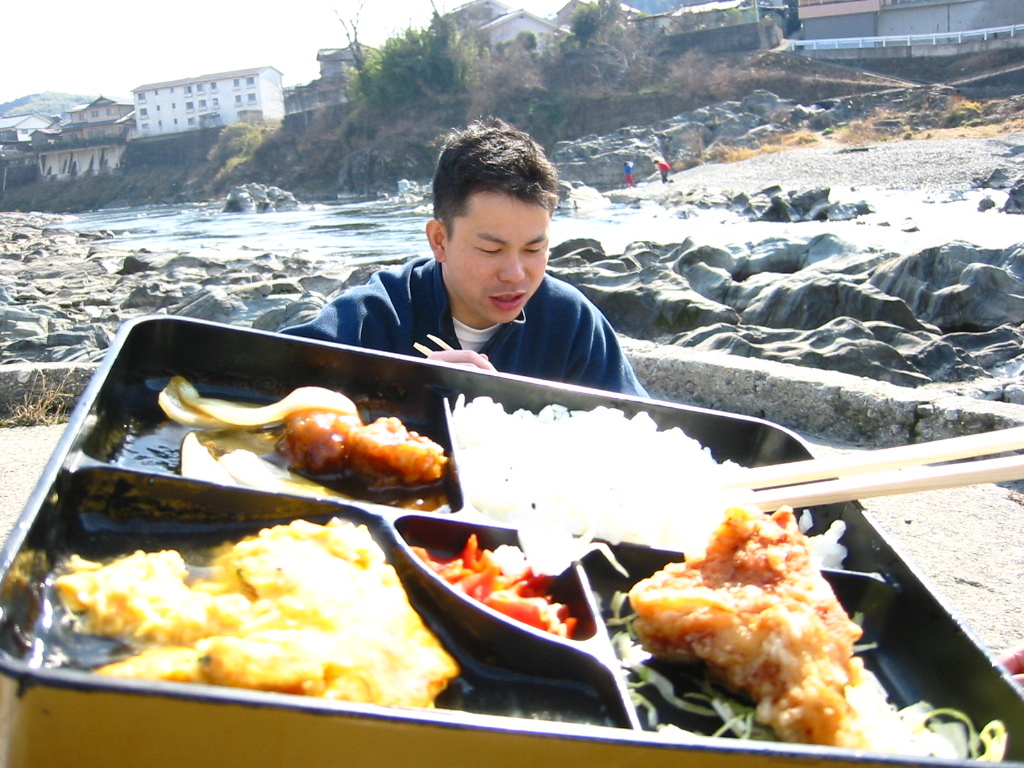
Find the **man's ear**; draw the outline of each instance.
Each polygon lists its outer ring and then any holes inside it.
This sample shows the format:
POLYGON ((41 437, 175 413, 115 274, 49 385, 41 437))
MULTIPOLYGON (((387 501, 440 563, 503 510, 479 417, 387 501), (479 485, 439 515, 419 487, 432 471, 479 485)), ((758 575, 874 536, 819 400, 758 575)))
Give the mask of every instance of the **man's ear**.
POLYGON ((430 219, 426 225, 426 235, 430 246, 436 260, 443 263, 446 259, 446 248, 447 232, 444 224, 439 219, 430 219))

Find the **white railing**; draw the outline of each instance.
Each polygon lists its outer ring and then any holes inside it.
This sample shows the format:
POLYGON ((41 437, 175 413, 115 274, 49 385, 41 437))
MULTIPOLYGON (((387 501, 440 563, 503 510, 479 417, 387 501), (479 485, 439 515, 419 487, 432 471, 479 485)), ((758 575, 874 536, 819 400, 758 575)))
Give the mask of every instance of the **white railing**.
POLYGON ((838 38, 789 41, 791 50, 825 50, 900 47, 924 45, 941 45, 980 42, 1001 38, 1024 37, 1024 24, 956 32, 913 35, 838 38))

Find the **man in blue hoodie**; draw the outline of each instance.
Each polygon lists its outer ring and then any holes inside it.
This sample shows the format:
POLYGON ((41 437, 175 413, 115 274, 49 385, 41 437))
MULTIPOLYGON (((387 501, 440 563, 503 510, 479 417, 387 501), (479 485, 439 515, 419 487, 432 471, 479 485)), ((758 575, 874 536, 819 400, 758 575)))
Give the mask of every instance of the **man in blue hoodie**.
POLYGON ((558 201, 558 173, 534 139, 499 120, 485 120, 449 134, 444 141, 433 180, 434 216, 425 229, 433 255, 413 259, 397 269, 380 270, 366 284, 347 291, 327 305, 313 321, 284 330, 288 334, 414 356, 418 347, 436 347, 429 337, 440 338, 453 349, 431 352, 430 359, 642 396, 646 395, 606 318, 578 289, 547 274, 550 220, 558 201))

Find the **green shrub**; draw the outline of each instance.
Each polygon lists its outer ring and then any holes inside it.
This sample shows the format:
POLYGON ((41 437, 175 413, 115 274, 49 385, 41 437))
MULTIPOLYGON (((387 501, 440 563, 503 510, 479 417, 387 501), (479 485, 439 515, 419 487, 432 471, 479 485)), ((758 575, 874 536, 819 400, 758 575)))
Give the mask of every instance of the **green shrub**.
POLYGON ((240 164, 251 160, 264 141, 268 133, 267 126, 248 123, 234 123, 224 128, 219 137, 217 145, 210 152, 209 159, 213 165, 219 169, 220 174, 228 173, 240 164))
POLYGON ((955 127, 973 124, 982 116, 982 106, 976 102, 964 99, 953 101, 952 107, 945 121, 947 127, 955 127))

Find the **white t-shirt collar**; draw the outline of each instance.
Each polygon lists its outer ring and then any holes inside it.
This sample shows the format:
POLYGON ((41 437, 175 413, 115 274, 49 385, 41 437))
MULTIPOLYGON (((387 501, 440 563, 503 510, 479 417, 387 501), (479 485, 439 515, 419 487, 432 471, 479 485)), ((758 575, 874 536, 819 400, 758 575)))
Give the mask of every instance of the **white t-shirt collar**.
POLYGON ((453 316, 452 318, 456 336, 462 348, 473 351, 478 352, 499 329, 500 324, 495 324, 483 329, 475 329, 463 323, 453 316))

